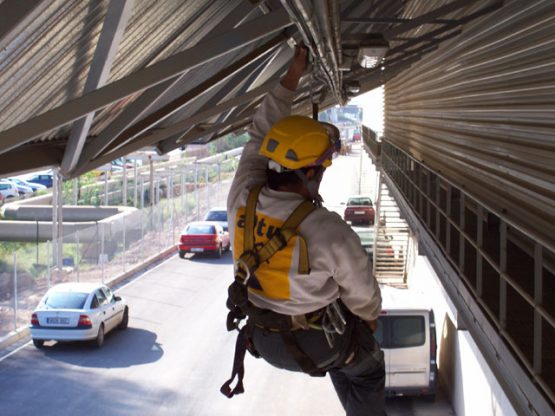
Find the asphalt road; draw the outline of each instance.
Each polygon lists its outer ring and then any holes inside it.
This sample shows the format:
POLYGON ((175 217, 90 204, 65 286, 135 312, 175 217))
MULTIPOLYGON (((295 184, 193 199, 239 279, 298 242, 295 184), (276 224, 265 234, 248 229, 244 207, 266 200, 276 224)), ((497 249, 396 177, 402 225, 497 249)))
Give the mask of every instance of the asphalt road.
MULTIPOLYGON (((236 337, 225 329, 227 287, 232 279, 231 253, 227 253, 222 259, 203 257, 173 258, 119 289, 116 293, 127 298, 130 306, 130 321, 128 330, 109 333, 101 350, 79 343, 64 344, 50 343, 42 351, 29 344, 0 361, 0 415, 5 416, 49 415, 66 416, 97 414, 116 416, 120 415, 263 416, 307 415, 336 416, 344 413, 328 378, 316 378, 276 369, 250 356, 246 357, 245 394, 228 399, 219 392, 219 387, 230 375, 236 337)), ((388 415, 453 415, 444 399, 433 405, 416 399, 400 398, 387 401, 388 415)), ((331 181, 330 190, 340 185, 331 181)), ((341 174, 338 182, 347 179, 341 174)))

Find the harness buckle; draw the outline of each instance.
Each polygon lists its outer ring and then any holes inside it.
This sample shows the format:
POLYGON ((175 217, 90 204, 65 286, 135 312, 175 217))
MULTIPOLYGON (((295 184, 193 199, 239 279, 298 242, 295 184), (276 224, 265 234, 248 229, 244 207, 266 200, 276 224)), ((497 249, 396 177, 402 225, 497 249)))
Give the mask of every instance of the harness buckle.
POLYGON ((245 252, 235 261, 235 275, 238 279, 240 283, 246 286, 248 281, 252 274, 251 270, 255 270, 259 265, 259 255, 254 251, 250 250, 245 252))

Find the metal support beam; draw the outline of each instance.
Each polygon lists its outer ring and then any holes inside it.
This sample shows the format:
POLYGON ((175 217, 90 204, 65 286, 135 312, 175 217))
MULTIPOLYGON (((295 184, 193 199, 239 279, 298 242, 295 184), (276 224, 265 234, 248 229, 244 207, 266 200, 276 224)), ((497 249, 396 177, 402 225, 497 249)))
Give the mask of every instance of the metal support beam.
MULTIPOLYGON (((282 35, 278 35, 268 42, 253 51, 200 84, 127 129, 120 135, 112 140, 106 140, 102 143, 95 140, 86 150, 82 162, 85 163, 97 156, 100 151, 107 149, 111 151, 121 146, 178 110, 188 103, 210 90, 216 87, 238 73, 242 73, 244 69, 258 59, 264 56, 285 39, 282 35)), ((228 82, 230 85, 235 83, 228 82)))
MULTIPOLYGON (((387 24, 392 23, 401 23, 399 24, 411 23, 413 19, 402 18, 384 17, 347 17, 341 19, 341 23, 383 23, 387 24)), ((431 19, 425 23, 445 24, 454 22, 454 20, 448 19, 431 19)))
MULTIPOLYGON (((280 53, 284 50, 283 48, 269 56, 265 57, 244 68, 240 73, 236 74, 234 78, 230 79, 212 98, 201 107, 199 111, 203 111, 208 109, 226 99, 231 95, 236 96, 240 96, 248 92, 249 89, 253 89, 265 82, 270 76, 280 72, 283 67, 279 64, 282 60, 275 59, 280 56, 286 56, 289 64, 291 60, 291 54, 289 49, 286 50, 287 53, 280 53), (275 70, 276 66, 276 60, 278 60, 279 70, 275 70)), ((236 117, 240 115, 246 110, 248 110, 251 103, 246 104, 230 109, 218 116, 216 122, 223 122, 230 117, 236 117)), ((172 138, 165 140, 173 144, 172 138)), ((208 141, 213 140, 210 137, 208 141)), ((163 147, 159 145, 160 150, 163 147)))
POLYGON ((0 154, 0 176, 14 175, 18 172, 34 171, 35 170, 58 166, 63 156, 63 150, 59 147, 54 147, 48 143, 41 143, 22 147, 5 154, 0 154))
MULTIPOLYGON (((131 143, 125 147, 103 156, 80 168, 73 174, 79 175, 92 169, 126 154, 140 149, 143 147, 153 145, 164 139, 183 132, 197 124, 204 121, 210 117, 220 114, 222 112, 247 102, 266 93, 274 86, 277 80, 273 80, 241 96, 236 97, 210 109, 196 114, 190 118, 177 123, 166 128, 148 132, 138 137, 131 143)), ((174 148, 181 146, 185 143, 181 140, 174 148)))
MULTIPOLYGON (((124 109, 120 115, 104 129, 94 141, 87 145, 79 164, 85 163, 94 158, 115 140, 124 141, 126 137, 130 137, 151 126, 143 127, 148 120, 155 120, 154 124, 164 118, 152 114, 146 119, 137 123, 147 112, 154 108, 157 103, 180 82, 186 74, 181 75, 152 87, 145 91, 135 100, 124 109)), ((191 90, 154 113, 160 115, 161 111, 168 110, 167 115, 178 109, 192 99, 187 97, 195 97, 191 90)), ((226 25, 231 25, 241 21, 251 6, 246 3, 235 9, 231 15, 226 16, 226 25)), ((240 60, 233 64, 225 66, 224 70, 210 79, 212 81, 204 87, 198 86, 193 90, 208 89, 225 79, 225 72, 233 72, 234 65, 241 65, 240 60), (219 74, 221 79, 215 79, 219 74)), ((215 36, 221 34, 223 30, 210 31, 208 36, 215 36)), ((253 52, 241 59, 257 59, 251 56, 257 52, 253 52)), ((281 35, 275 38, 284 39, 281 35)), ((255 50, 260 51, 262 47, 255 50)), ((264 44, 269 48, 268 44, 264 44)))
POLYGON ((480 0, 458 0, 447 4, 415 18, 383 32, 383 35, 386 40, 390 40, 400 34, 427 23, 432 23, 437 18, 461 8, 469 6, 472 3, 480 0))
MULTIPOLYGON (((114 0, 109 3, 107 13, 92 61, 87 80, 84 89, 84 94, 92 92, 105 84, 111 70, 112 64, 124 32, 129 17, 133 6, 133 0, 114 0)), ((74 122, 71 131, 61 166, 62 173, 67 174, 74 168, 78 161, 91 125, 94 117, 94 111, 84 117, 74 122)))
POLYGON ((288 14, 284 10, 280 9, 220 36, 215 37, 157 63, 139 70, 121 79, 66 103, 0 133, 0 152, 5 152, 40 135, 55 129, 139 91, 162 82, 183 72, 215 59, 223 55, 241 48, 270 34, 281 30, 291 25, 288 14))

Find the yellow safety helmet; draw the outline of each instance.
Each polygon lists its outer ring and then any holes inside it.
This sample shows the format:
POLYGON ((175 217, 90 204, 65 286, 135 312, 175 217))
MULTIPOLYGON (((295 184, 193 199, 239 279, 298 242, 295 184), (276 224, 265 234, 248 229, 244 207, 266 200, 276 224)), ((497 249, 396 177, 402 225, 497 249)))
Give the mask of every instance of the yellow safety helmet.
POLYGON ((326 167, 331 166, 333 153, 338 150, 339 140, 339 130, 331 124, 320 122, 304 116, 288 116, 275 123, 264 138, 259 153, 274 162, 269 164, 270 168, 278 171, 291 170, 320 165, 326 167))

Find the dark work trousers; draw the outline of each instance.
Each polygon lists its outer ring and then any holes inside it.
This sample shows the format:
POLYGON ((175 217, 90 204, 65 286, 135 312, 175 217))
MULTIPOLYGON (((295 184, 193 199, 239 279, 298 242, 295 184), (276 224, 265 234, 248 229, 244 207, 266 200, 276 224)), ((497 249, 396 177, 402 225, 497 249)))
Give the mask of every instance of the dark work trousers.
MULTIPOLYGON (((384 416, 384 398, 385 372, 383 354, 373 337, 370 329, 365 322, 353 317, 343 335, 334 334, 334 349, 330 348, 323 331, 314 329, 293 331, 298 347, 310 357, 317 367, 328 369, 332 382, 347 416, 384 416), (357 338, 357 346, 354 351, 348 351, 353 337, 357 338), (329 366, 335 362, 335 366, 330 370, 329 366), (342 364, 346 360, 350 361, 346 365, 342 364), (337 363, 341 355, 342 359, 337 363)), ((287 350, 279 333, 266 330, 255 327, 253 334, 253 344, 260 356, 275 367, 292 371, 301 372, 301 368, 287 350)))

